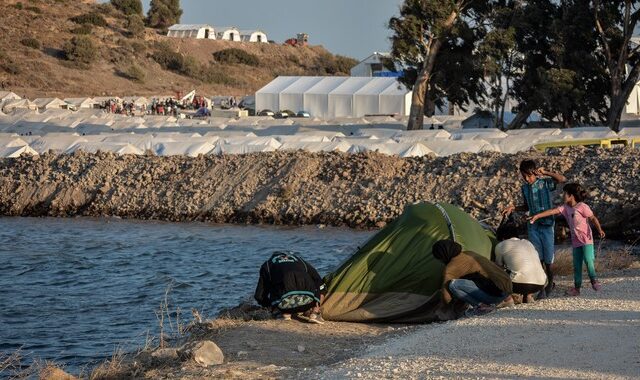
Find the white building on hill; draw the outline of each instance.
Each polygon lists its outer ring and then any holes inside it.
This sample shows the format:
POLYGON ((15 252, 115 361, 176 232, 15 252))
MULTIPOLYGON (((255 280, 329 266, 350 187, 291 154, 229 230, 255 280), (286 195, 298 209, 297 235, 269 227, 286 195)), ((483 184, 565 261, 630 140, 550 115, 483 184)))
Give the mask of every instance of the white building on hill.
POLYGON ((232 41, 237 42, 241 42, 241 36, 240 32, 237 28, 233 27, 215 27, 216 35, 216 39, 221 40, 232 41))
POLYGON ((205 24, 175 24, 168 29, 167 37, 180 38, 207 39, 216 39, 216 35, 215 30, 212 26, 205 24))
POLYGON ((360 62, 355 66, 351 70, 350 75, 353 77, 369 77, 398 76, 398 74, 390 71, 384 66, 384 60, 390 57, 389 53, 374 52, 374 53, 360 62))
POLYGON ((263 32, 259 30, 241 30, 240 33, 241 38, 242 42, 249 42, 268 43, 268 39, 266 34, 263 32))
POLYGON ((326 119, 363 117, 369 115, 392 115, 405 116, 409 114, 412 93, 394 78, 350 77, 278 77, 261 89, 256 92, 256 111, 269 110, 276 111, 289 110, 295 112, 306 111, 313 117, 326 119))

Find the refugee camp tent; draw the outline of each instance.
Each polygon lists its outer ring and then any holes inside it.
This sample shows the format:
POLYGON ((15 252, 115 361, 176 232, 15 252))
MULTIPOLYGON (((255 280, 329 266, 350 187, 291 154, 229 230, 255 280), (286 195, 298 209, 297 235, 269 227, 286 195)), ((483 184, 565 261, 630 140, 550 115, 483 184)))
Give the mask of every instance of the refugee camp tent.
MULTIPOLYGON (((406 115, 409 109, 411 92, 397 82, 395 78, 340 77, 278 77, 261 89, 256 92, 256 111, 260 111, 268 109, 273 111, 289 109, 295 112, 302 110, 309 112, 310 116, 326 119, 349 118, 361 118, 366 115, 395 114, 402 116, 406 115)), ((361 120, 364 124, 369 123, 365 120, 361 120)))
POLYGON ((434 152, 439 156, 448 156, 460 153, 477 153, 485 151, 498 151, 498 149, 485 140, 434 140, 432 141, 423 141, 422 143, 428 148, 434 152))
POLYGON ((167 36, 175 38, 183 38, 206 39, 216 39, 216 35, 215 31, 213 27, 207 24, 175 24, 168 28, 167 36))
POLYGON ((79 98, 65 98, 64 101, 69 104, 74 106, 77 109, 89 109, 94 108, 97 103, 91 98, 89 97, 81 97, 79 98))
POLYGON ((268 84, 256 92, 256 111, 259 112, 265 110, 270 110, 275 112, 280 111, 280 93, 295 82, 297 81, 297 77, 280 76, 276 78, 268 84))
POLYGON ((7 147, 0 147, 0 157, 9 158, 16 158, 23 154, 30 155, 39 155, 27 145, 23 146, 7 147))
POLYGON ((296 113, 302 111, 306 111, 304 103, 304 93, 321 81, 322 81, 322 77, 302 77, 280 92, 280 97, 279 102, 280 110, 290 110, 296 113))
POLYGON ((67 134, 65 135, 47 135, 39 137, 30 143, 29 146, 40 155, 50 151, 57 153, 65 153, 73 146, 82 142, 89 142, 85 137, 78 136, 77 134, 67 134))
POLYGON ((237 42, 241 42, 241 37, 240 32, 237 28, 233 27, 218 27, 214 27, 216 34, 216 39, 220 40, 224 40, 237 42))
POLYGON ((68 149, 66 153, 73 153, 77 151, 81 150, 88 153, 95 153, 98 151, 107 152, 111 152, 116 153, 120 155, 129 154, 140 155, 144 154, 144 151, 130 144, 122 143, 94 142, 80 142, 68 149))
POLYGON ((263 31, 259 30, 240 30, 240 35, 242 42, 249 42, 268 43, 268 40, 267 36, 263 31))
POLYGON ((37 98, 32 101, 37 107, 41 111, 52 109, 57 109, 68 108, 69 104, 62 100, 58 98, 37 98))
POLYGON ((382 78, 351 77, 334 89, 329 94, 329 106, 328 113, 331 118, 337 118, 346 117, 350 118, 355 117, 363 117, 365 114, 356 115, 356 110, 354 102, 354 94, 371 82, 372 80, 383 79, 385 78, 382 78))
POLYGON ((348 79, 347 77, 326 77, 315 85, 307 90, 304 94, 304 105, 305 109, 311 116, 323 119, 327 119, 331 118, 329 111, 329 93, 348 79))
POLYGON ((562 129, 559 135, 562 138, 585 139, 593 139, 614 138, 618 135, 608 127, 576 127, 578 128, 562 129))
POLYGON ((299 141, 301 142, 286 142, 281 145, 278 150, 283 151, 296 151, 300 150, 310 152, 333 152, 331 151, 347 152, 351 147, 351 145, 343 141, 313 142, 299 141))
POLYGON ((491 234, 469 215, 457 207, 446 203, 421 203, 407 206, 403 214, 379 232, 325 279, 328 286, 323 308, 323 315, 327 320, 355 322, 389 322, 406 323, 427 322, 439 320, 435 314, 441 294, 443 264, 432 256, 432 247, 438 240, 453 239, 462 245, 464 250, 472 251, 490 259, 493 246, 491 234))
POLYGON ((208 154, 215 149, 215 145, 212 142, 206 141, 193 142, 189 141, 180 141, 178 142, 165 142, 156 145, 155 150, 156 154, 160 156, 172 156, 179 155, 183 156, 196 157, 201 154, 204 155, 208 154))
POLYGON ((433 140, 444 140, 448 139, 452 136, 448 131, 444 130, 439 130, 425 130, 403 131, 400 132, 393 137, 398 143, 402 143, 419 142, 433 140))
POLYGON ((37 105, 31 101, 27 99, 15 99, 3 101, 0 108, 3 112, 8 113, 18 109, 35 110, 39 109, 37 105))
POLYGON ((21 97, 14 93, 10 91, 0 91, 0 102, 8 100, 17 100, 21 99, 21 97))

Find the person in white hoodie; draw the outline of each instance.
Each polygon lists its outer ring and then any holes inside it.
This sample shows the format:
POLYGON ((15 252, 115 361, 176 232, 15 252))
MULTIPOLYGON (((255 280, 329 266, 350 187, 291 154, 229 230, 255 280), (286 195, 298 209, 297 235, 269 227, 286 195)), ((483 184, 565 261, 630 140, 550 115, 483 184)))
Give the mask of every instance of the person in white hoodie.
POLYGON ((543 290, 547 281, 547 277, 541 263, 536 249, 532 243, 525 239, 519 239, 517 229, 515 225, 511 223, 505 223, 500 226, 497 232, 498 238, 501 242, 495 247, 495 261, 497 265, 503 267, 510 276, 513 284, 513 293, 522 295, 524 303, 534 303, 535 295, 543 290))

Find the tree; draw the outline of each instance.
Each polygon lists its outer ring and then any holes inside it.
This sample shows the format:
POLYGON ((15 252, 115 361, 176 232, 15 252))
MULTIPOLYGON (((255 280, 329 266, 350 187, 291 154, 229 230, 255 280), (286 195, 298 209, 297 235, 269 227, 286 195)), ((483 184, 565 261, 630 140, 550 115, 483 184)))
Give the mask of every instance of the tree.
POLYGON ((141 0, 111 0, 112 6, 126 15, 134 15, 143 16, 143 9, 142 5, 141 0))
POLYGON ((640 77, 640 44, 632 42, 632 37, 640 18, 640 5, 638 1, 624 0, 616 0, 604 1, 596 0, 591 2, 596 29, 598 33, 599 42, 604 55, 608 74, 610 79, 609 98, 609 108, 606 118, 607 125, 615 131, 619 131, 620 118, 629 97, 640 77))
POLYGON ((453 1, 429 0, 405 0, 400 10, 400 15, 389 20, 389 28, 393 31, 392 44, 392 59, 408 69, 406 79, 411 78, 410 86, 413 90, 412 105, 408 125, 409 130, 422 129, 425 110, 430 111, 443 102, 443 95, 451 96, 450 103, 464 103, 481 93, 475 80, 468 80, 474 77, 476 70, 466 73, 459 70, 462 66, 475 68, 473 48, 477 37, 482 30, 479 24, 474 24, 473 17, 477 11, 485 11, 491 7, 490 1, 457 0, 453 1), (455 65, 441 58, 442 53, 456 59, 455 65), (462 80, 458 80, 456 74, 463 75, 462 80), (442 74, 438 76, 434 75, 437 71, 442 74))
POLYGON ((585 0, 566 0, 562 2, 547 0, 531 0, 521 7, 514 7, 513 12, 517 55, 514 62, 515 72, 511 95, 518 103, 516 116, 508 128, 519 128, 535 110, 546 119, 558 121, 565 127, 571 127, 578 123, 589 123, 604 117, 607 76, 602 65, 603 60, 598 50, 593 19, 585 0))
POLYGON ((180 0, 151 0, 150 7, 147 17, 147 22, 150 27, 161 29, 166 28, 174 24, 179 23, 183 12, 180 6, 180 0))
POLYGON ((132 15, 127 16, 126 27, 130 35, 135 37, 140 36, 144 33, 145 27, 143 19, 139 15, 135 14, 130 14, 132 15))

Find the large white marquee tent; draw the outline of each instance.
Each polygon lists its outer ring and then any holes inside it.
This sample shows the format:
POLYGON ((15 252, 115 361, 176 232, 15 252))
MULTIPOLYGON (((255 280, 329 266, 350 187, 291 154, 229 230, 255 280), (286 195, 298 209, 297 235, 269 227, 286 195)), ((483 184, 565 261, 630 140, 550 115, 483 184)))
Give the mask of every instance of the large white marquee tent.
POLYGON ((355 117, 384 114, 404 116, 409 114, 411 99, 411 92, 394 78, 346 77, 293 77, 283 76, 275 79, 256 93, 256 111, 269 110, 276 111, 289 110, 294 112, 307 111, 313 117, 328 119, 355 117))

